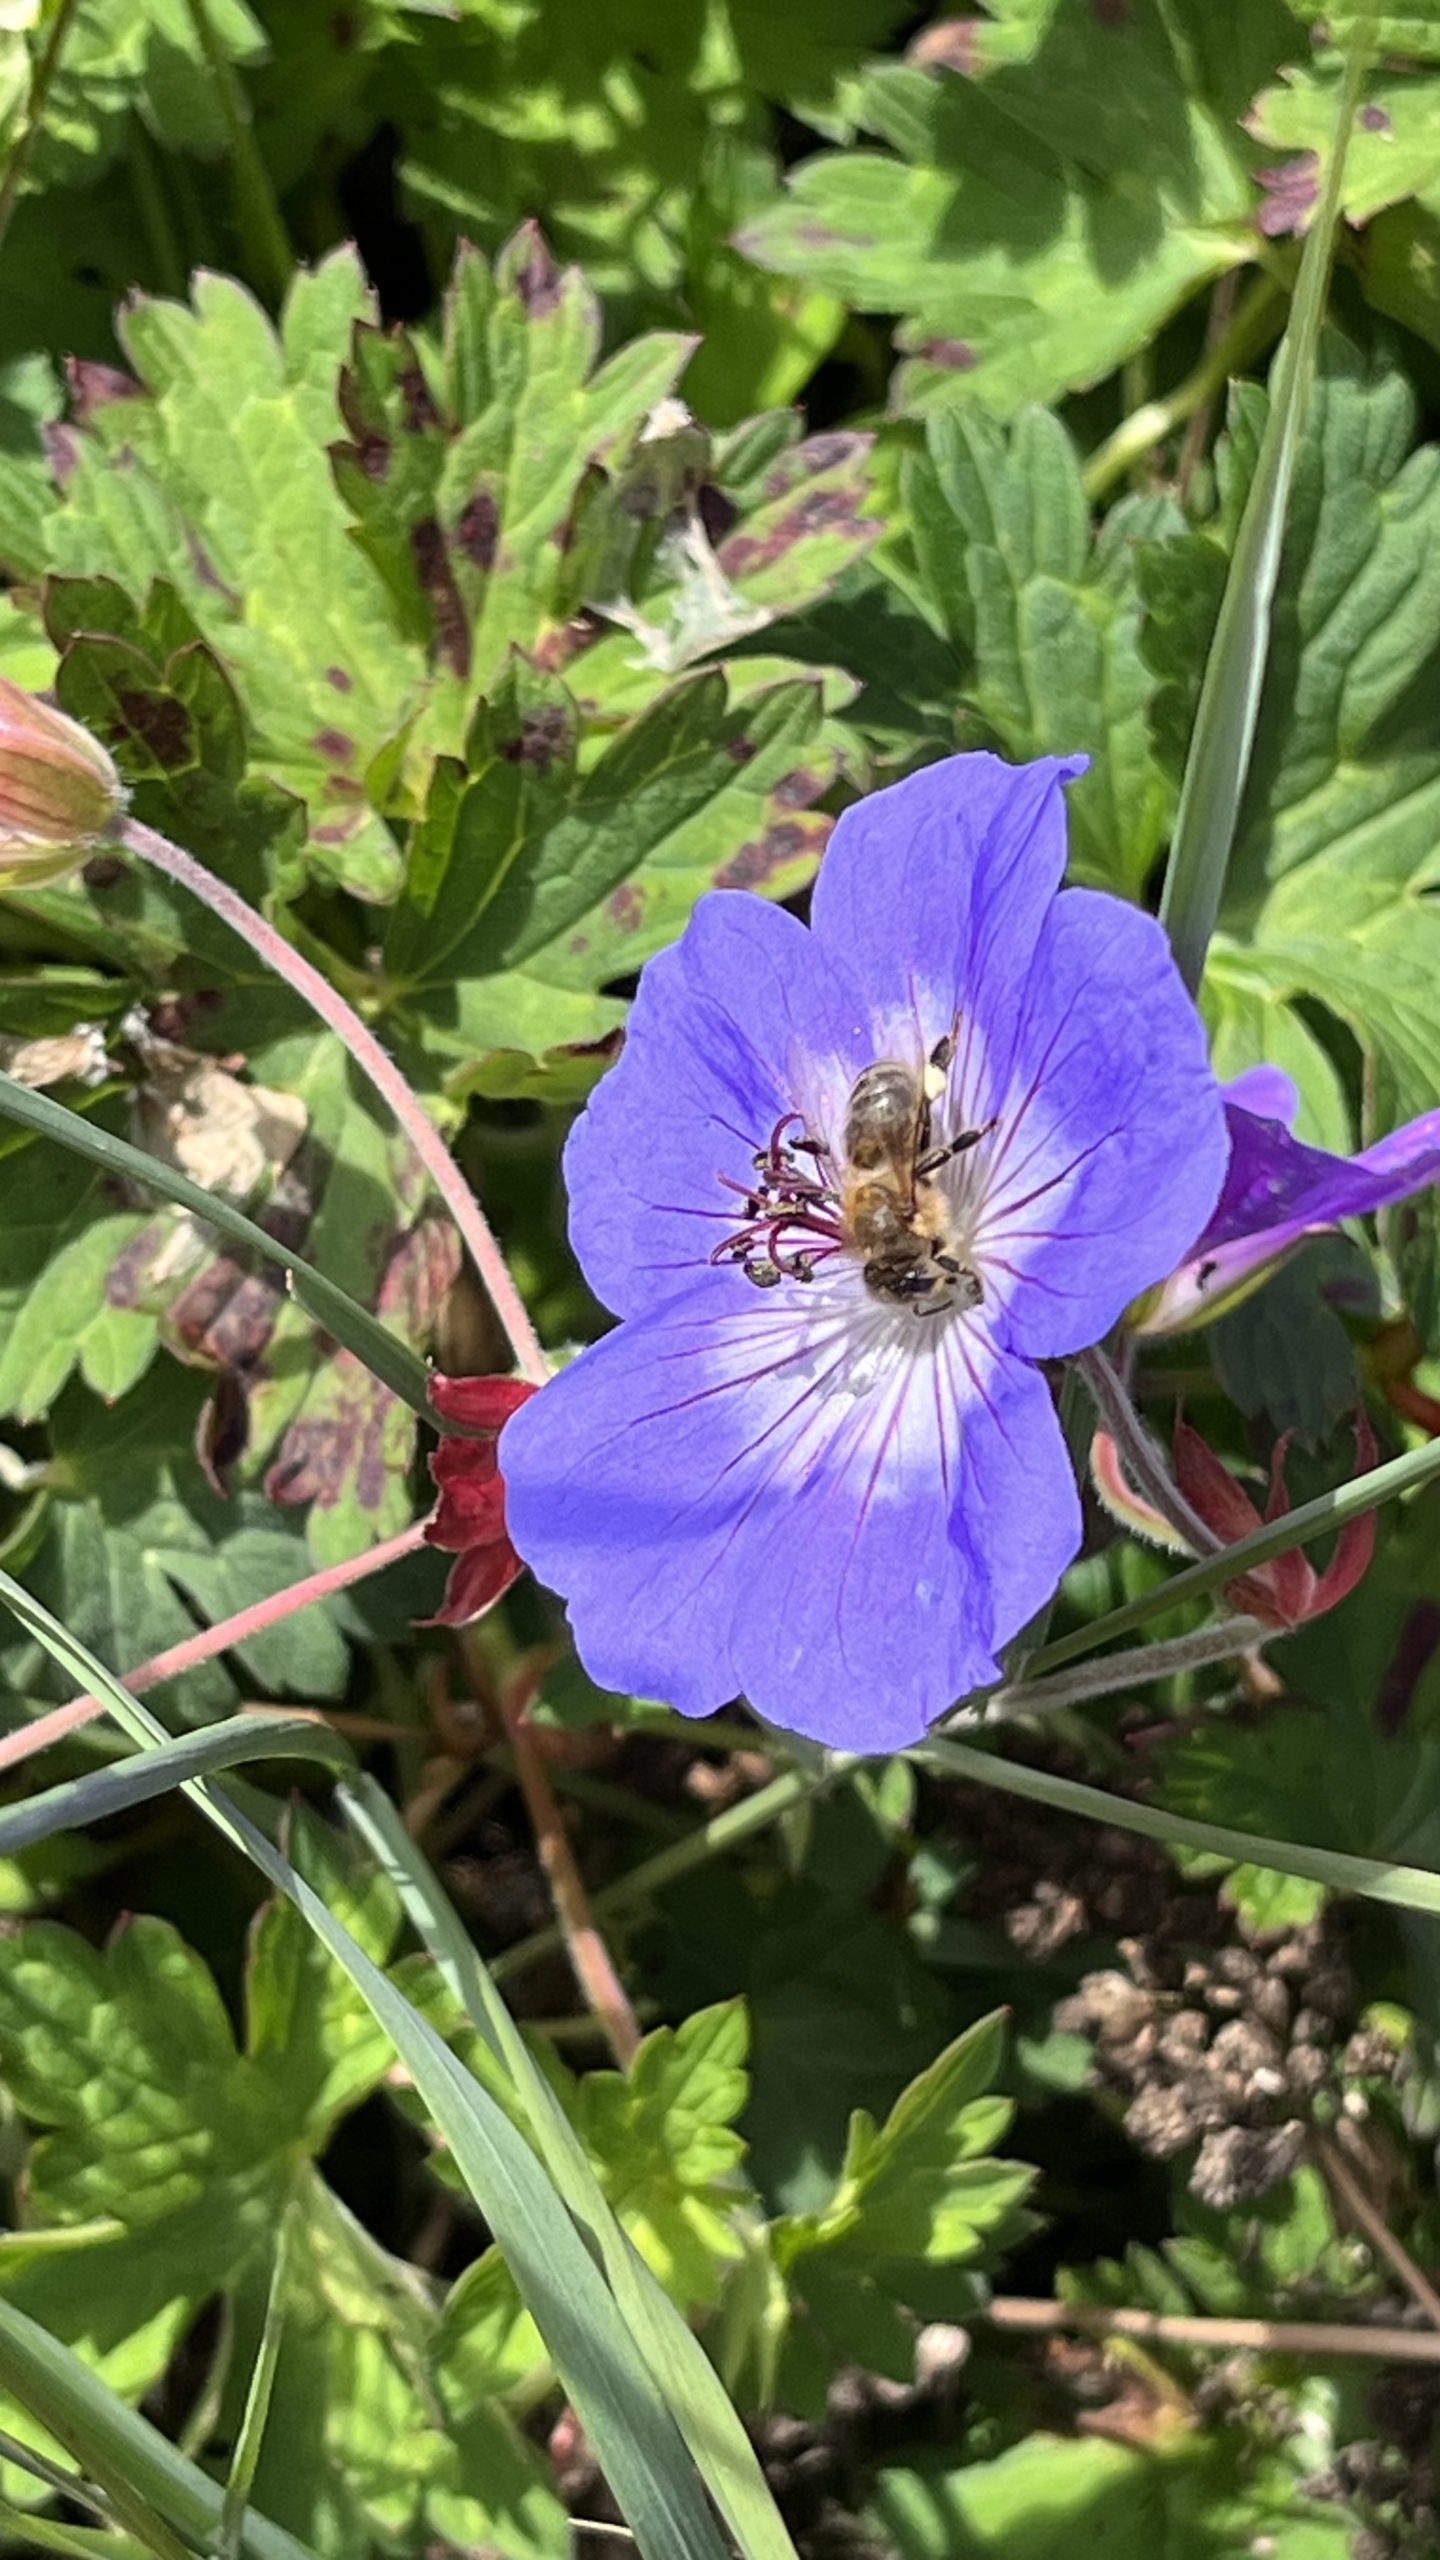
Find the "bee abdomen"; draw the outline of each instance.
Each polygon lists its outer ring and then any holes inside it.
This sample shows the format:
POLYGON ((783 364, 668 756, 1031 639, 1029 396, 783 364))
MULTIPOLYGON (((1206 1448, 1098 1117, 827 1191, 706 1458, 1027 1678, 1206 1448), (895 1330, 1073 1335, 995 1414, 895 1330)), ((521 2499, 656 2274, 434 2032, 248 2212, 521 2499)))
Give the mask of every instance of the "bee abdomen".
POLYGON ((857 1248, 867 1256, 881 1256, 898 1251, 912 1256, 923 1249, 914 1238, 912 1228, 892 1190, 880 1184, 863 1184, 851 1194, 849 1204, 849 1226, 852 1239, 857 1248))

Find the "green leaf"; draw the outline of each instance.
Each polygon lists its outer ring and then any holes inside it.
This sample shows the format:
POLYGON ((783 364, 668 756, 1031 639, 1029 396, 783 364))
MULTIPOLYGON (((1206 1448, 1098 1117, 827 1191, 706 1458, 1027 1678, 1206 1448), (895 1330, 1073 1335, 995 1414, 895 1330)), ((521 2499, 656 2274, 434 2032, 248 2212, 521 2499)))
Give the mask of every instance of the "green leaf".
MULTIPOLYGON (((1416 408, 1401 377, 1376 371, 1333 339, 1315 389, 1307 434, 1297 460, 1253 770, 1227 900, 1226 923, 1253 921, 1273 884, 1284 917, 1289 895, 1307 895, 1299 875, 1321 861, 1310 891, 1346 901, 1335 922, 1341 938, 1422 868, 1434 838, 1429 812, 1440 784, 1440 740, 1428 711, 1424 672, 1431 652, 1440 575, 1440 458, 1432 446, 1412 451, 1416 408)), ((1233 424, 1242 441, 1240 472, 1264 415, 1253 392, 1233 424)), ((1192 622, 1175 643, 1195 657, 1204 632, 1192 622)))
POLYGON ((998 414, 1098 381, 1148 340, 1192 292, 1250 255, 1253 155, 1237 123, 1259 87, 1304 44, 1287 12, 1265 0, 1138 1, 1099 28, 1087 0, 1059 0, 1027 55, 988 69, 982 44, 970 75, 890 63, 871 72, 860 91, 858 118, 893 154, 853 150, 805 161, 789 180, 784 200, 745 226, 740 245, 762 265, 837 293, 864 310, 901 312, 899 402, 913 410, 976 403, 998 414))
POLYGON ((769 2239, 790 2298, 790 2331, 782 2351, 780 2388, 808 2403, 830 2364, 861 2356, 898 2380, 913 2370, 913 2324, 902 2316, 923 2265, 979 2267, 1022 2227, 1015 2217, 1035 2175, 1026 2165, 986 2157, 1008 2129, 1011 2108, 985 2095, 1001 2058, 1003 2022, 997 2014, 956 2039, 898 2098, 882 2128, 861 2111, 854 2116, 840 2182, 823 2210, 777 2220, 769 2239))
POLYGON ((341 431, 335 389, 352 322, 369 308, 357 261, 342 253, 293 287, 279 335, 239 284, 211 274, 196 280, 194 308, 138 297, 127 309, 121 332, 143 396, 101 403, 71 436, 67 472, 45 532, 50 565, 74 576, 114 578, 137 601, 157 578, 172 581, 205 641, 231 675, 254 737, 257 768, 310 807, 310 860, 366 895, 393 893, 399 854, 365 794, 364 769, 414 701, 425 671, 422 656, 398 631, 383 582, 352 541, 324 448, 341 431))
POLYGON ((1267 1063, 1278 1067, 1292 1079, 1299 1097, 1295 1133, 1307 1143, 1337 1154, 1349 1153, 1354 1140, 1350 1109, 1331 1055, 1300 1015, 1269 988, 1263 967, 1251 969, 1244 954, 1226 940, 1211 946, 1201 1000, 1215 1073, 1222 1083, 1232 1081, 1253 1067, 1267 1063))
MULTIPOLYGON (((31 2153, 29 2195, 40 2227, 0 2245, 0 2289, 71 2340, 119 2389, 136 2396, 157 2378, 184 2328, 217 2289, 232 2299, 237 2330, 236 2392, 264 2320, 276 2228, 292 2190, 296 2199, 294 2292, 279 2348, 275 2398, 254 2481, 255 2502, 337 2560, 377 2534, 488 2543, 519 2560, 562 2549, 562 2518, 541 2464, 487 2399, 472 2400, 442 2431, 434 2411, 440 2313, 427 2288, 365 2235, 310 2169, 295 2171, 384 2077, 391 2049, 349 1982, 288 1903, 262 1913, 247 1979, 247 2045, 239 2052, 209 1973, 164 1922, 135 1920, 99 1955, 70 1931, 41 1923, 0 1950, 0 2054, 19 2106, 48 2130, 31 2153)), ((145 1753, 68 1791, 110 1789, 136 1774, 173 1786, 194 1768, 316 1743, 316 1731, 248 1717, 194 1742, 145 1753)), ((297 1816, 296 1853, 380 1957, 393 1943, 399 1912, 384 1880, 356 1871, 321 1824, 297 1816)))
POLYGON ((1251 2550, 1258 2543, 1278 2560, 1345 2560, 1354 2520, 1305 2496, 1302 2483, 1283 2461, 1243 2459, 1238 2469, 1230 2446, 1181 2436, 1171 2449, 1154 2451, 1093 2437, 1068 2440, 1039 2430, 995 2458, 956 2468, 942 2463, 885 2470, 877 2486, 873 2521, 903 2560, 1021 2560, 1059 2560, 1081 2540, 1120 2551, 1164 2552, 1166 2560, 1206 2560, 1220 2551, 1251 2550))
POLYGON ((602 471, 636 439, 650 412, 674 387, 690 343, 670 334, 638 339, 598 369, 600 317, 595 297, 577 269, 557 270, 536 227, 523 229, 491 270, 474 252, 460 255, 450 288, 444 381, 433 395, 408 339, 360 333, 339 395, 351 438, 334 449, 338 492, 356 516, 360 538, 399 600, 405 627, 425 635, 441 664, 487 691, 513 645, 532 646, 549 619, 565 524, 586 466, 602 471))
POLYGON ((790 894, 812 874, 831 822, 808 807, 833 778, 838 760, 817 687, 809 682, 768 686, 751 698, 727 703, 725 676, 716 670, 686 678, 644 712, 577 778, 568 767, 575 709, 563 689, 517 671, 472 733, 469 771, 442 760, 416 833, 409 876, 385 946, 393 1002, 423 1024, 430 1045, 463 1060, 470 1078, 493 1053, 530 1048, 532 1022, 561 1031, 573 1006, 572 1041, 594 1041, 622 1017, 596 994, 675 937, 703 888, 743 885, 777 897, 790 894))
MULTIPOLYGON (((131 814, 179 840, 233 881, 245 869, 290 891, 304 880, 297 857, 305 834, 305 809, 293 795, 258 777, 246 779, 250 734, 234 683, 173 585, 158 578, 139 607, 112 577, 51 577, 45 586, 45 630, 61 654, 54 685, 61 706, 106 743, 129 787, 131 814)), ((205 937, 233 967, 212 927, 205 937)))
POLYGON ((601 0, 586 13, 533 7, 473 10, 428 32, 424 49, 396 55, 386 102, 403 135, 402 173, 409 203, 442 239, 460 235, 493 246, 539 207, 565 255, 579 258, 611 306, 669 307, 711 330, 721 317, 729 393, 738 410, 765 396, 789 396, 808 371, 824 318, 717 246, 775 190, 771 108, 784 102, 827 131, 846 79, 905 19, 897 0, 836 0, 822 18, 788 13, 779 21, 761 0, 733 0, 718 19, 697 0, 681 0, 659 20, 635 0, 601 0))
MULTIPOLYGON (((288 2309, 280 2336, 271 2406, 254 2478, 254 2499, 327 2560, 378 2547, 417 2550, 434 2538, 451 2547, 493 2549, 509 2560, 562 2560, 569 2546, 568 2523, 541 2455, 527 2444, 489 2394, 447 2408, 436 2354, 440 2322, 430 2290, 411 2268, 382 2249, 312 2169, 297 2182, 288 2309)), ((256 2285, 237 2306, 237 2374, 243 2378, 263 2327, 265 2299, 256 2285)))
MULTIPOLYGON (((136 112, 162 145, 212 160, 225 151, 227 136, 193 18, 182 0, 85 0, 64 43, 39 135, 25 171, 26 188, 41 193, 57 187, 93 184, 109 161, 125 152, 130 117, 136 112)), ((246 68, 263 58, 267 47, 263 31, 243 0, 205 0, 215 43, 226 61, 246 68)))
POLYGON ((300 1302, 401 1400, 423 1415, 428 1408, 423 1368, 403 1344, 318 1270, 313 1269, 276 1237, 264 1232, 218 1193, 202 1189, 159 1158, 143 1152, 72 1111, 0 1073, 0 1113, 22 1126, 51 1138, 111 1174, 126 1177, 189 1212, 267 1263, 279 1263, 289 1274, 300 1302))
POLYGON ((928 426, 929 463, 916 463, 907 487, 921 580, 937 617, 957 648, 974 656, 963 692, 1001 752, 1016 760, 1085 749, 1095 759, 1091 770, 1067 792, 1072 865, 1079 878, 1137 895, 1169 831, 1172 787, 1151 750, 1147 713, 1156 685, 1139 647, 1141 611, 1135 572, 1136 545, 1180 528, 1179 513, 1168 500, 1123 501, 1093 543, 1079 464, 1065 429, 1046 411, 1030 409, 1006 432, 979 413, 943 411, 928 426))
POLYGON ((1412 451, 1414 407, 1400 378, 1375 374, 1339 351, 1326 365, 1298 464, 1255 760, 1225 914, 1238 940, 1217 945, 1216 966, 1277 1006, 1315 997, 1348 1026, 1379 1072, 1373 1095, 1378 1127, 1433 1105, 1440 1065, 1429 987, 1440 957, 1430 894, 1440 802, 1440 735, 1431 682, 1435 616, 1440 604, 1440 457, 1432 446, 1412 451))
POLYGON ((1377 6, 1377 0, 1338 0, 1338 5, 1330 5, 1330 0, 1288 0, 1296 15, 1323 33, 1336 47, 1346 48, 1358 38, 1368 38, 1380 55, 1396 54, 1418 60, 1440 60, 1440 16, 1433 0, 1404 0, 1399 7, 1377 6))
POLYGON ((431 757, 458 749, 476 696, 494 696, 514 649, 570 672, 587 719, 607 727, 656 698, 667 676, 816 597, 867 548, 880 528, 863 515, 871 439, 847 432, 800 439, 798 420, 781 413, 743 425, 712 454, 710 436, 671 395, 695 342, 669 333, 638 338, 600 365, 600 312, 592 289, 576 268, 557 268, 537 227, 527 223, 491 268, 470 249, 460 251, 448 300, 443 361, 432 360, 406 335, 358 327, 339 393, 350 435, 331 449, 337 484, 405 632, 425 650, 440 679, 403 748, 407 789, 421 789, 431 757), (700 503, 706 494, 728 529, 714 550, 700 503), (759 443, 766 466, 742 476, 759 443))
MULTIPOLYGON (((43 1521, 28 1569, 35 1588, 79 1634, 130 1669, 194 1635, 197 1617, 214 1623, 295 1583, 310 1567, 303 1534, 256 1492, 241 1491, 224 1500, 205 1482, 194 1454, 204 1392, 201 1382, 166 1367, 111 1409, 71 1389, 52 1414, 48 1488, 43 1521)), ((348 1677, 348 1653, 329 1609, 313 1609, 236 1647, 235 1665, 264 1694, 337 1699, 348 1677)), ((187 1721, 203 1721, 236 1702, 237 1675, 218 1660, 197 1668, 165 1692, 187 1721)), ((68 1686, 32 1643, 8 1638, 0 1648, 8 1688, 28 1699, 65 1695, 68 1686)))
POLYGON ((1361 1391, 1354 1348, 1343 1323, 1326 1300, 1327 1284, 1333 1284, 1353 1309, 1368 1276, 1349 1242, 1319 1238, 1266 1280, 1265 1286, 1215 1322, 1208 1341, 1217 1377, 1232 1401, 1249 1417, 1265 1414, 1278 1432, 1294 1432, 1311 1447, 1329 1438, 1354 1411, 1361 1391))
POLYGON ((733 2124, 748 2096, 748 2027, 742 2003, 696 2011, 676 2030, 659 2028, 645 2038, 626 2073, 588 2072, 577 2088, 576 2125, 616 2214, 670 2297, 687 2311, 715 2301, 722 2274, 741 2254, 733 2219, 742 2188, 735 2176, 745 2145, 733 2124))
MULTIPOLYGON (((388 2066, 389 2045, 344 1972, 322 1949, 291 1903, 282 1898, 267 1903, 252 1932, 246 1978, 247 2052, 279 2077, 307 2145, 319 2153, 339 2120, 373 2088, 388 2066)), ((291 1813, 285 1844, 292 1862, 377 1965, 391 1958, 400 1929, 400 1905, 384 1869, 357 1863, 325 1822, 298 1806, 291 1813)))
POLYGON ((27 1422, 46 1412, 74 1372, 99 1396, 117 1398, 144 1376, 158 1341, 158 1329, 147 1315, 111 1302, 107 1289, 109 1272, 142 1223, 133 1211, 115 1208, 103 1174, 79 1155, 22 1141, 16 1146, 0 1141, 9 1173, 10 1203, 0 1234, 0 1410, 27 1422), (46 1163, 44 1184, 15 1183, 21 1165, 46 1163))

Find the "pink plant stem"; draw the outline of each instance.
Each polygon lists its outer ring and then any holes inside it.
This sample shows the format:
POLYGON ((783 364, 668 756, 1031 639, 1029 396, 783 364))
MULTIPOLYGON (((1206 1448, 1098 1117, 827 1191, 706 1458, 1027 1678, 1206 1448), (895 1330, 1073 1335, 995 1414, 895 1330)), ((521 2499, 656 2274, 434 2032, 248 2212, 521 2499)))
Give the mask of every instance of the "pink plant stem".
MULTIPOLYGON (((262 1632, 300 1610, 370 1576, 418 1549, 423 1542, 426 1523, 421 1521, 356 1557, 326 1568, 171 1647, 121 1677, 123 1686, 136 1694, 195 1667, 262 1632)), ((34 1720, 19 1731, 0 1738, 0 1771, 19 1764, 105 1713, 105 1700, 82 1694, 34 1720)))
POLYGON ((235 892, 182 849, 138 821, 126 819, 116 839, 123 848, 181 884, 247 942, 277 975, 289 983, 339 1038, 391 1110, 449 1210, 494 1305, 521 1374, 538 1385, 551 1375, 548 1362, 488 1221, 440 1135, 399 1069, 361 1018, 328 980, 235 892))

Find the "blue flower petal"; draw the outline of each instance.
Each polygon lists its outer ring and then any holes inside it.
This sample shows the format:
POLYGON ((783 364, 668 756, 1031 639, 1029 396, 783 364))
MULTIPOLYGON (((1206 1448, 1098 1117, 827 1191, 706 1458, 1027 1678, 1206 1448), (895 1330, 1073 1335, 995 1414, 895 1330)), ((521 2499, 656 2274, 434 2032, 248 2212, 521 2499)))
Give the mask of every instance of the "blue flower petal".
MULTIPOLYGON (((923 1056, 960 1011, 963 1032, 978 1008, 991 1071, 1006 1082, 1019 1004, 1041 927, 1063 875, 1067 851, 1062 785, 1086 769, 1086 757, 1044 758, 1017 768, 986 752, 948 758, 859 803, 841 815, 826 851, 812 899, 812 926, 832 963, 860 971, 876 1024, 875 1055, 923 1056)), ((973 1081, 962 1056, 958 1082, 969 1097, 973 1081)))
POLYGON ((1073 889, 1055 901, 1040 937, 1027 985, 1013 1081, 983 1164, 985 1195, 978 1232, 981 1267, 999 1303, 1004 1340, 1029 1358, 1069 1354, 1098 1341, 1140 1291, 1166 1275, 1204 1222, 1219 1190, 1229 1150, 1223 1107, 1197 1013, 1178 976, 1165 937, 1153 920, 1103 894, 1073 889))
POLYGON ((1231 1104, 1227 1112, 1232 1147, 1222 1195, 1195 1252, 1267 1236, 1285 1239, 1396 1203, 1440 1178, 1440 1109, 1423 1115, 1348 1160, 1296 1141, 1280 1123, 1231 1104))
MULTIPOLYGON (((794 917, 749 893, 716 891, 699 900, 680 942, 647 963, 631 1013, 624 1048, 574 1128, 564 1157, 573 1244, 591 1288, 614 1313, 628 1317, 672 1297, 743 1217, 743 1204, 719 1179, 722 1172, 742 1182, 782 1113, 817 1111, 823 1094, 842 1096, 872 1053, 868 1008, 848 967, 835 961, 794 917)), ((733 1267, 712 1275, 718 1303, 751 1301, 755 1293, 733 1267)))
POLYGON ((1297 1141, 1282 1123, 1227 1099, 1230 1157, 1221 1197, 1199 1239, 1134 1319, 1136 1330, 1146 1335, 1171 1333, 1199 1325, 1234 1304, 1304 1238, 1399 1202, 1440 1179, 1440 1110, 1424 1114, 1348 1160, 1297 1141))
POLYGON ((1300 1106, 1298 1089, 1290 1074, 1273 1064, 1262 1062, 1223 1084, 1222 1097, 1228 1107, 1232 1105, 1248 1114, 1278 1121, 1287 1129, 1292 1129, 1300 1106))
POLYGON ((704 1714, 741 1692, 770 1720, 841 1748, 876 1752, 912 1742, 954 1699, 998 1677, 996 1653, 1049 1596, 1080 1542, 1079 1507, 1046 1384, 1028 1365, 997 1356, 977 1326, 920 1328, 911 1316, 867 1309, 854 1285, 839 1284, 803 1315, 767 1296, 716 1318, 713 1290, 703 1284, 588 1350, 507 1424, 500 1450, 511 1536, 539 1577, 566 1596, 580 1657, 598 1683, 704 1714))

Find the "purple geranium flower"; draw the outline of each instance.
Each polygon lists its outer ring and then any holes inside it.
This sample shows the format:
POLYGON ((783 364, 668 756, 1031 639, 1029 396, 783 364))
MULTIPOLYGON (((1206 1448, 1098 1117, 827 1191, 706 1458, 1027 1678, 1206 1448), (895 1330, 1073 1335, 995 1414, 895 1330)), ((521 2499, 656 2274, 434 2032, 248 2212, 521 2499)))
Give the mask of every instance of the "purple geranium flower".
POLYGON ((980 753, 934 765, 841 817, 815 887, 811 929, 750 893, 706 895, 679 942, 645 968, 622 1055, 575 1128, 566 1156, 574 1246, 592 1286, 623 1322, 513 1416, 500 1446, 510 1533, 541 1579, 567 1598, 580 1657, 597 1682, 704 1714, 741 1692, 770 1720, 840 1747, 873 1751, 911 1743, 951 1701, 999 1678, 998 1653, 1052 1594, 1080 1541, 1076 1488, 1040 1360, 1091 1345, 1175 1260, 1209 1215, 1227 1159, 1223 1115, 1199 1023, 1156 923, 1112 897, 1060 887, 1066 855, 1062 786, 1083 759, 1011 767, 980 753))
POLYGON ((1169 1334, 1201 1324, 1233 1307, 1306 1238, 1395 1203, 1440 1178, 1440 1111, 1428 1112, 1349 1160, 1310 1147, 1289 1134, 1298 1106, 1297 1090, 1282 1070, 1262 1065, 1223 1089, 1231 1153, 1219 1201, 1198 1240, 1169 1280, 1132 1314, 1133 1329, 1146 1336, 1169 1334))

